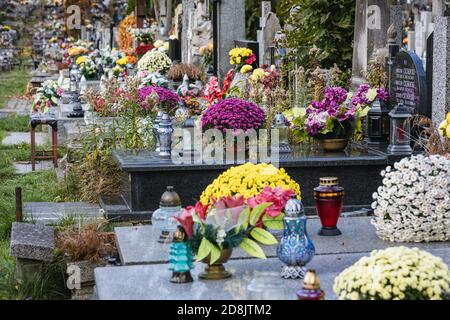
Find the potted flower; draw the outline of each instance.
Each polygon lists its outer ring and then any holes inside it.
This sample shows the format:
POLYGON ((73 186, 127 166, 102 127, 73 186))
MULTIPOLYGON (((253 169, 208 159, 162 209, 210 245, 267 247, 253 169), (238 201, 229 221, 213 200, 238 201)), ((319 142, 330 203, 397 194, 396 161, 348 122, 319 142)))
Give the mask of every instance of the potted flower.
POLYGON ((139 45, 147 45, 152 43, 153 41, 153 33, 151 29, 149 28, 140 28, 142 29, 137 28, 131 30, 131 33, 136 41, 137 41, 139 45))
POLYGON ((172 64, 171 59, 164 53, 154 49, 148 52, 138 61, 137 65, 138 71, 147 71, 153 73, 159 72, 159 73, 163 74, 169 69, 172 64))
POLYGON ((77 58, 76 63, 79 66, 81 74, 87 79, 85 80, 98 80, 98 72, 97 67, 95 63, 90 57, 85 56, 81 56, 77 58))
POLYGON ((254 103, 236 98, 228 98, 223 100, 222 100, 208 108, 202 116, 202 129, 207 130, 213 128, 225 132, 228 130, 232 130, 233 135, 245 134, 248 130, 261 128, 265 120, 265 112, 254 103))
MULTIPOLYGON (((325 151, 341 151, 345 149, 357 126, 360 126, 361 119, 367 114, 369 107, 357 98, 352 99, 352 95, 344 89, 340 87, 329 87, 324 90, 324 99, 320 101, 312 101, 310 105, 306 108, 306 114, 293 120, 293 124, 296 126, 295 133, 300 141, 309 136, 319 141, 325 151)), ((380 91, 378 94, 375 90, 375 98, 384 96, 384 92, 380 91)), ((359 98, 363 97, 360 94, 359 98)))
POLYGON ((149 103, 149 99, 153 100, 154 96, 158 101, 158 105, 160 110, 171 114, 173 110, 177 107, 179 100, 178 95, 174 92, 168 89, 162 87, 152 86, 148 86, 139 89, 138 92, 139 100, 141 107, 148 110, 151 109, 154 103, 149 103))
POLYGON ((240 197, 224 197, 215 202, 209 207, 203 206, 200 202, 194 207, 188 207, 176 218, 183 227, 188 237, 189 244, 192 250, 196 255, 197 260, 206 264, 205 271, 198 276, 203 279, 210 280, 222 279, 230 277, 231 273, 225 270, 223 264, 226 263, 231 256, 233 248, 239 247, 250 255, 262 259, 266 258, 264 252, 258 243, 266 245, 274 245, 278 243, 273 235, 261 227, 256 225, 263 214, 265 209, 271 205, 271 203, 263 203, 258 205, 252 209, 244 203, 244 199, 241 195, 240 197))

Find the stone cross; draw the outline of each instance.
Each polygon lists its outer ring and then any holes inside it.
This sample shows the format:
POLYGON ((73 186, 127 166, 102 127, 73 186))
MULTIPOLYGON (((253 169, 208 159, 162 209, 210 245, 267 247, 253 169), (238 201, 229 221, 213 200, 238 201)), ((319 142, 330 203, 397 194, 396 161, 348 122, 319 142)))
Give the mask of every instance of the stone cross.
POLYGON ((222 0, 218 1, 216 3, 217 12, 215 12, 217 19, 216 23, 217 37, 215 41, 216 46, 215 51, 217 62, 217 70, 219 78, 221 80, 232 66, 229 63, 229 57, 228 53, 235 45, 235 40, 240 40, 245 39, 245 5, 244 0, 222 0))
POLYGON ((363 81, 364 74, 367 69, 368 63, 373 57, 376 51, 380 49, 385 48, 387 31, 390 25, 390 18, 391 14, 390 9, 391 0, 363 0, 356 1, 355 26, 353 56, 352 79, 353 84, 356 85, 363 81))
POLYGON ((270 55, 269 48, 273 45, 275 36, 277 32, 281 30, 281 26, 278 18, 275 13, 271 12, 271 1, 262 1, 262 14, 260 20, 260 28, 262 29, 257 31, 257 38, 259 45, 259 54, 258 61, 260 65, 270 63, 270 55))
POLYGON ((446 113, 450 112, 450 17, 445 17, 437 16, 435 19, 435 26, 433 44, 434 45, 433 49, 432 96, 432 120, 437 125, 445 119, 446 113))

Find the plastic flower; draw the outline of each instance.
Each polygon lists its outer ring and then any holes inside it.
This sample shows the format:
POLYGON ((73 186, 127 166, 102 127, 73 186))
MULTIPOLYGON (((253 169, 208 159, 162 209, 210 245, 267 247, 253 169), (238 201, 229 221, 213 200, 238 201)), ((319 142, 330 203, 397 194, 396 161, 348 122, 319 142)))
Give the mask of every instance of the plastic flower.
POLYGON ((86 62, 87 58, 85 56, 81 56, 76 59, 76 64, 79 65, 86 62))
POLYGON ((441 135, 446 138, 450 138, 450 112, 446 114, 446 119, 441 123, 440 124, 438 128, 441 135))
POLYGON ((253 208, 260 204, 265 203, 272 203, 272 205, 265 210, 265 213, 272 217, 275 217, 280 215, 286 203, 295 192, 291 189, 286 190, 280 187, 273 188, 269 186, 266 186, 261 193, 254 197, 248 199, 248 205, 253 208))
POLYGON ((241 68, 240 73, 243 74, 247 73, 253 70, 253 67, 251 65, 247 64, 245 65, 241 68))
POLYGON ((193 236, 193 215, 195 211, 195 208, 191 206, 186 207, 188 208, 183 209, 182 213, 178 216, 174 218, 181 224, 190 240, 193 236))

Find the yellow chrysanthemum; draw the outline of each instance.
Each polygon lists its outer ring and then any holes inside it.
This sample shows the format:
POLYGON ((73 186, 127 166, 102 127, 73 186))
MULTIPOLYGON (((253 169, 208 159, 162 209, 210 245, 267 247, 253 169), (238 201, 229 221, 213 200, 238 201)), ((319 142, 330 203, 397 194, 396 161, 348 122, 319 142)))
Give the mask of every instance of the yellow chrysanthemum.
POLYGON ((264 187, 268 186, 275 187, 280 187, 286 190, 291 189, 300 197, 300 185, 290 178, 283 168, 278 169, 271 164, 262 163, 260 164, 247 163, 242 165, 231 168, 224 172, 217 178, 205 189, 199 200, 205 205, 211 202, 211 198, 218 199, 224 196, 242 195, 247 199, 261 193, 264 187))
POLYGON ((241 68, 240 73, 243 74, 247 73, 253 70, 253 67, 250 65, 245 65, 241 68))
POLYGON ((81 56, 76 59, 76 64, 79 65, 86 62, 86 58, 85 56, 81 56))

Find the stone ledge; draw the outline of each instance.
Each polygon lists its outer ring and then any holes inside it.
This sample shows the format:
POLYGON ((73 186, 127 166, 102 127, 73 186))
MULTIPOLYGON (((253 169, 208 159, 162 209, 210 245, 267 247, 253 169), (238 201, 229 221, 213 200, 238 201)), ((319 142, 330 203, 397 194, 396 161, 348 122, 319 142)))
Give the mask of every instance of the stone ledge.
POLYGON ((26 223, 13 222, 12 229, 10 247, 10 255, 17 258, 41 261, 51 261, 54 255, 55 243, 54 232, 53 228, 45 226, 26 223))

